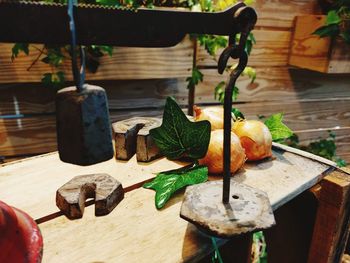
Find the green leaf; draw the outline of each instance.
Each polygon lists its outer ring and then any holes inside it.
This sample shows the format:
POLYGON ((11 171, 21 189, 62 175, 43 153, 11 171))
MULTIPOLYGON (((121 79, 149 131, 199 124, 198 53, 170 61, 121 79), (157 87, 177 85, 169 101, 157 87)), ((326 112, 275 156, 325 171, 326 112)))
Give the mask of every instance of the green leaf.
POLYGON ((331 24, 333 25, 329 25, 323 26, 319 28, 311 34, 316 35, 317 35, 321 37, 321 38, 326 37, 332 37, 337 36, 340 32, 339 26, 336 24, 331 24))
POLYGON ((203 81, 203 75, 196 66, 192 70, 192 76, 187 78, 186 80, 188 83, 187 88, 189 88, 189 89, 198 85, 198 83, 203 81))
POLYGON ((347 44, 350 44, 350 28, 349 31, 342 32, 340 35, 344 40, 347 44))
POLYGON ((244 120, 242 119, 246 119, 245 118, 242 112, 240 111, 236 108, 232 108, 231 112, 232 116, 232 118, 235 120, 240 119, 244 120))
POLYGON ((282 122, 283 118, 283 114, 282 113, 278 113, 271 116, 267 119, 265 120, 265 124, 269 129, 271 133, 273 142, 274 141, 284 139, 291 137, 293 134, 292 130, 289 128, 282 122))
POLYGON ((247 76, 251 79, 251 83, 255 83, 254 82, 256 78, 256 70, 254 68, 250 67, 246 67, 242 73, 243 76, 247 76))
POLYGON ((188 165, 190 166, 183 167, 179 169, 158 173, 154 180, 143 185, 143 187, 149 189, 153 189, 156 191, 155 200, 155 204, 157 209, 161 209, 175 192, 180 189, 186 186, 205 182, 208 178, 208 167, 201 165, 188 165))
POLYGON ((61 71, 54 73, 46 73, 43 75, 42 82, 46 87, 58 89, 62 88, 64 85, 65 77, 63 72, 61 71))
POLYGON ((221 81, 220 84, 219 82, 215 88, 214 94, 214 98, 220 102, 220 103, 224 103, 224 93, 225 85, 226 85, 225 81, 221 81))
POLYGON ((48 51, 47 56, 42 59, 42 62, 49 64, 55 67, 57 67, 62 64, 64 59, 64 55, 61 52, 60 48, 57 48, 53 49, 48 49, 48 51))
POLYGON ((341 18, 340 17, 337 13, 337 11, 333 10, 332 10, 328 12, 326 20, 326 25, 339 24, 341 22, 341 18))
POLYGON ((24 52, 27 55, 29 55, 29 44, 25 43, 16 43, 12 48, 12 52, 11 59, 12 61, 18 56, 20 52, 24 52))
POLYGON ((204 157, 207 151, 209 143, 211 126, 209 121, 190 122, 173 98, 168 97, 166 101, 163 117, 163 121, 160 127, 150 130, 150 134, 158 147, 165 156, 171 160, 186 157, 197 159, 204 157))

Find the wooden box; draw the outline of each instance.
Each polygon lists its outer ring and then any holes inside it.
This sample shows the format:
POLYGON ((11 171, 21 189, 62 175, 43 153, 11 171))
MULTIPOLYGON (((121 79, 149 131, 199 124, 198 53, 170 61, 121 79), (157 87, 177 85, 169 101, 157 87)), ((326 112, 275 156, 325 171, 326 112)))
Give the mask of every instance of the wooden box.
POLYGON ((301 16, 296 16, 294 32, 292 37, 289 61, 289 65, 326 73, 350 73, 350 46, 340 39, 321 38, 318 36, 312 34, 315 30, 324 24, 326 16, 320 15, 305 15, 301 16))

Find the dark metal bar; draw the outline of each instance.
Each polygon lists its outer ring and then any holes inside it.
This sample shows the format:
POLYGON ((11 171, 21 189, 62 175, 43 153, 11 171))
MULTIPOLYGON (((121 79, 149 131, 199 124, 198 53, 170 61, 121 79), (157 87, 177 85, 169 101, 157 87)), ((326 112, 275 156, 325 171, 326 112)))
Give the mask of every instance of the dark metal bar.
POLYGON ((236 81, 243 71, 246 66, 248 61, 248 56, 244 50, 239 60, 238 66, 231 72, 228 83, 225 90, 224 107, 224 155, 223 162, 224 160, 223 189, 223 203, 229 203, 230 187, 230 183, 231 173, 230 169, 231 157, 231 122, 232 100, 232 94, 236 81))
MULTIPOLYGON (((237 21, 235 12, 246 5, 239 3, 223 12, 209 13, 195 12, 158 8, 152 9, 140 8, 136 10, 127 10, 112 8, 108 8, 101 6, 79 5, 75 14, 75 20, 77 31, 77 45, 99 44, 121 46, 160 47, 171 46, 180 42, 187 33, 226 35, 242 31, 241 24, 237 21)), ((44 43, 51 44, 70 44, 70 37, 66 5, 56 4, 46 4, 35 2, 0 0, 0 42, 44 43)))

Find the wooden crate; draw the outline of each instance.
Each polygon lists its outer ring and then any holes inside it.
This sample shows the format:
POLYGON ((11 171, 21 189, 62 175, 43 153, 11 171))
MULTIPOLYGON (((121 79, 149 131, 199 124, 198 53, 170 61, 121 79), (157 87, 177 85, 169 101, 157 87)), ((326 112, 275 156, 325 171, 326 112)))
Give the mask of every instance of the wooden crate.
MULTIPOLYGON (((60 162, 57 152, 0 166, 0 200, 25 211, 36 219, 44 238, 44 247, 43 262, 162 262, 211 262, 207 256, 214 250, 211 240, 190 224, 179 217, 179 212, 183 195, 183 190, 174 196, 162 210, 156 210, 154 203, 154 191, 141 188, 143 183, 153 178, 157 172, 177 168, 186 164, 170 161, 163 158, 147 164, 138 164, 135 157, 126 162, 113 159, 99 164, 83 167, 60 162), (82 219, 72 221, 63 216, 55 205, 55 192, 62 185, 77 175, 91 173, 108 173, 122 183, 126 193, 124 200, 108 215, 103 217, 94 217, 92 206, 86 208, 82 219)), ((268 194, 278 224, 265 232, 267 240, 269 263, 291 263, 306 262, 329 263, 339 262, 345 246, 349 221, 350 179, 347 173, 334 167, 334 163, 316 156, 284 146, 275 144, 273 150, 274 158, 256 163, 246 163, 243 169, 233 177, 236 181, 264 190, 268 194)), ((230 240, 216 240, 222 248, 223 262, 247 262, 251 241, 251 234, 230 240)), ((209 180, 222 180, 216 175, 209 180)))
POLYGON ((317 36, 311 34, 318 28, 324 25, 325 19, 326 17, 322 15, 305 15, 301 16, 296 16, 294 32, 291 42, 291 47, 289 59, 289 65, 296 66, 302 68, 313 70, 325 73, 350 73, 350 46, 340 39, 320 38, 317 36))

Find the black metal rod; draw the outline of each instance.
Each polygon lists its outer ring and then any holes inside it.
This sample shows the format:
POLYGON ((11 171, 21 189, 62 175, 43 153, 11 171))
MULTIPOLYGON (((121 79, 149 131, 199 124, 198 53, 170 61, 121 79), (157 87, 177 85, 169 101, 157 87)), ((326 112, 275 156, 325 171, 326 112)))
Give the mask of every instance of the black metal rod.
POLYGON ((237 79, 243 71, 247 64, 248 60, 248 54, 244 51, 240 57, 238 66, 231 72, 228 83, 225 90, 224 107, 224 143, 223 152, 224 156, 223 161, 224 172, 223 177, 223 198, 222 200, 224 204, 229 203, 230 191, 230 183, 231 173, 230 169, 231 157, 231 123, 232 101, 232 93, 237 79))

